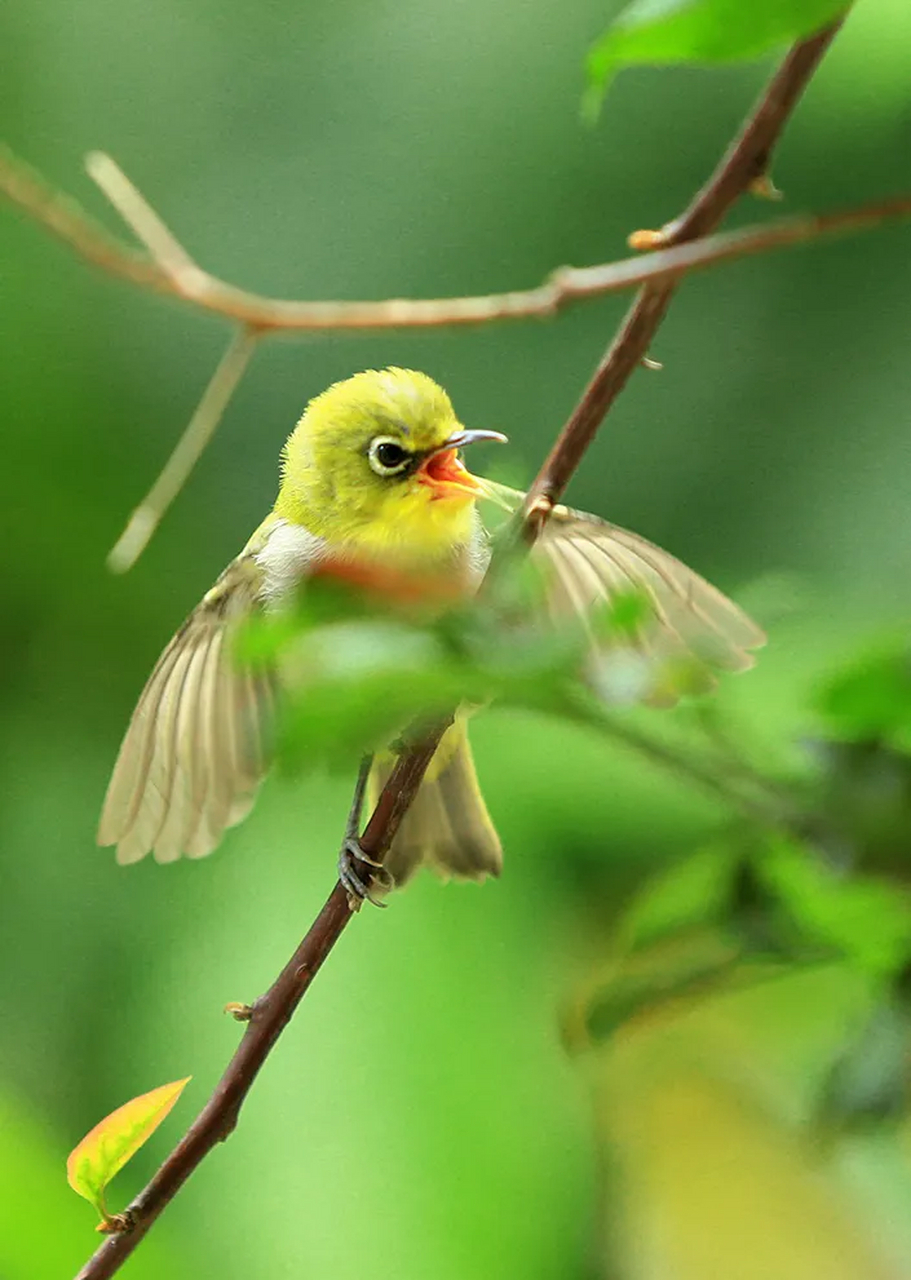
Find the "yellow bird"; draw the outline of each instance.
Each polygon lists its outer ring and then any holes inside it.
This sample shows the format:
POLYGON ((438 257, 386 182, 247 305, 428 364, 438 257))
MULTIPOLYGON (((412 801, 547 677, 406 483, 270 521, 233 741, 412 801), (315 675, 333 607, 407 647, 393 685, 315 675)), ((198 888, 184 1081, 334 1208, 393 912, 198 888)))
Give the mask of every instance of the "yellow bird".
MULTIPOLYGON (((485 498, 517 508, 523 495, 475 477, 461 463, 459 449, 479 440, 506 440, 497 432, 464 429, 443 389, 421 372, 392 368, 362 372, 313 398, 285 445, 280 489, 274 508, 166 647, 140 696, 109 783, 98 834, 100 845, 116 845, 118 862, 133 863, 151 851, 158 862, 206 855, 216 847, 225 831, 247 815, 269 764, 270 727, 282 686, 278 675, 239 667, 232 659, 230 638, 235 627, 255 611, 279 609, 291 602, 307 577, 341 564, 448 583, 456 593, 474 591, 491 554, 476 502, 485 498)), ((651 652, 692 655, 722 669, 741 670, 753 664, 748 652, 764 642, 764 634, 739 608, 686 566, 642 538, 592 516, 557 507, 532 551, 532 560, 546 567, 547 608, 552 620, 583 616, 618 592, 637 588, 650 600, 654 613, 641 642, 651 652)), ((387 857, 387 870, 399 885, 423 862, 445 875, 479 879, 501 872, 502 849, 479 789, 462 715, 445 736, 387 857)), ((362 897, 363 886, 349 852, 343 850, 339 869, 349 890, 362 897)), ((390 766, 378 760, 370 780, 374 795, 390 766)))

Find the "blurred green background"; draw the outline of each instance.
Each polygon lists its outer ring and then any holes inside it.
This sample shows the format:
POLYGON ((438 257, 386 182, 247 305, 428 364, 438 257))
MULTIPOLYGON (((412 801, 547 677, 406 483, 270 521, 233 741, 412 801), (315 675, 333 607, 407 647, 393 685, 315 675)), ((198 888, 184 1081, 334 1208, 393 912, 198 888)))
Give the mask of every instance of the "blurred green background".
MULTIPOLYGON (((256 1086, 234 1137, 210 1157, 124 1270, 139 1277, 459 1278, 837 1276, 907 1275, 907 1172, 899 1146, 876 1138, 844 1151, 816 1183, 781 1133, 801 1114, 840 1029, 862 1015, 870 990, 856 974, 807 975, 675 1022, 673 1051, 646 1026, 595 1058, 595 1093, 561 1044, 558 1009, 603 953, 615 913, 641 878, 711 836, 724 811, 683 782, 591 735, 529 717, 488 713, 472 725, 478 767, 508 855, 501 883, 447 888, 424 876, 386 912, 366 911, 345 936, 256 1086), (749 1203, 758 1241, 772 1219, 812 1251, 760 1257, 744 1224, 727 1252, 713 1221, 737 1222, 749 1203), (765 1209, 751 1179, 780 1193, 765 1209)), ((279 446, 311 394, 361 368, 393 363, 424 369, 447 387, 465 424, 509 433, 511 478, 530 477, 609 338, 627 300, 590 303, 544 324, 272 342, 261 349, 209 452, 134 572, 115 580, 103 559, 188 418, 226 338, 219 323, 94 273, 12 209, 0 212, 4 566, 0 672, 0 918, 5 1020, 0 1043, 0 1276, 6 1280, 69 1276, 94 1247, 91 1210, 64 1185, 65 1154, 102 1114, 153 1085, 193 1073, 177 1111, 113 1186, 113 1209, 132 1196, 213 1086, 239 1035, 222 1004, 259 995, 288 956, 329 889, 350 783, 333 777, 269 783, 251 817, 210 860, 119 868, 93 844, 97 813, 121 733, 158 650, 272 503, 279 446)), ((613 9, 599 0, 556 6, 541 0, 219 4, 48 0, 5 9, 0 111, 9 144, 116 227, 79 165, 89 148, 112 152, 199 260, 224 278, 274 295, 348 298, 481 292, 536 284, 553 266, 622 257, 627 232, 674 216, 706 176, 770 68, 631 70, 612 87, 597 128, 579 124, 583 56, 613 9)), ((785 759, 815 683, 871 634, 907 616, 911 261, 907 227, 730 265, 687 283, 653 349, 665 371, 636 377, 574 482, 571 500, 660 542, 753 608, 772 638, 756 672, 724 685, 720 703, 759 754, 785 759)), ((907 188, 911 156, 911 14, 904 0, 860 0, 788 130, 773 172, 791 210, 829 210, 907 188)), ((735 223, 777 212, 745 202, 735 223)))

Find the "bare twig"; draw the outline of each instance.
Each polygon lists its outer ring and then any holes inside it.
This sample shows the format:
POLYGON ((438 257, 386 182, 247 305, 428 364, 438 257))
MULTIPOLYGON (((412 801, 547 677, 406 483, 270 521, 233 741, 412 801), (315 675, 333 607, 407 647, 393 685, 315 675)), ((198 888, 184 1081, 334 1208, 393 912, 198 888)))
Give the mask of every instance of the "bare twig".
MULTIPOLYGON (((121 1217, 128 1225, 128 1230, 108 1237, 79 1273, 75 1280, 102 1280, 115 1274, 158 1216, 211 1149, 230 1135, 237 1123, 240 1109, 259 1071, 329 953, 352 917, 347 892, 339 881, 296 950, 268 991, 248 1008, 242 1005, 245 1033, 213 1094, 177 1146, 121 1217)), ((417 789, 447 725, 444 721, 421 744, 399 758, 359 843, 365 854, 381 862, 417 789)))
POLYGON ((104 153, 95 151, 86 156, 86 170, 147 249, 153 260, 179 289, 181 279, 188 279, 198 269, 186 251, 112 158, 104 153))
MULTIPOLYGON (((680 220, 658 232, 638 233, 635 243, 640 247, 657 248, 659 252, 581 268, 561 267, 536 288, 496 294, 432 299, 392 299, 381 301, 302 301, 274 299, 248 292, 217 279, 196 264, 111 158, 94 152, 87 161, 92 175, 152 254, 151 259, 113 237, 69 198, 57 192, 6 148, 0 148, 0 191, 96 266, 112 274, 264 333, 437 327, 481 324, 500 320, 551 317, 571 303, 631 289, 645 283, 666 280, 734 258, 797 244, 824 236, 872 228, 884 220, 911 215, 911 195, 881 200, 859 208, 820 216, 796 216, 708 238, 676 248, 660 247, 695 239, 696 232, 679 230, 680 220)), ((702 226, 701 216, 692 225, 702 226)))
POLYGON ((133 512, 123 532, 108 556, 108 567, 118 573, 127 571, 143 551, 168 507, 180 491, 215 430, 247 366, 260 336, 250 329, 240 328, 235 333, 202 396, 196 410, 159 476, 143 501, 133 512))
MULTIPOLYGON (((243 1102, 258 1071, 322 963, 352 917, 343 886, 338 882, 315 922, 274 985, 254 1005, 242 1040, 213 1095, 186 1135, 126 1212, 130 1229, 105 1240, 76 1280, 102 1280, 113 1275, 206 1154, 234 1128, 243 1102)), ((673 284, 664 284, 643 290, 541 470, 523 514, 528 541, 540 530, 554 500, 562 493, 610 404, 643 358, 670 300, 673 284)), ((667 237, 680 241, 716 225, 739 194, 767 167, 770 153, 801 93, 838 28, 837 23, 811 39, 798 44, 785 61, 718 170, 683 217, 664 230, 667 237)), ((362 844, 367 855, 380 862, 414 796, 446 726, 443 722, 420 743, 399 758, 363 834, 362 844)))

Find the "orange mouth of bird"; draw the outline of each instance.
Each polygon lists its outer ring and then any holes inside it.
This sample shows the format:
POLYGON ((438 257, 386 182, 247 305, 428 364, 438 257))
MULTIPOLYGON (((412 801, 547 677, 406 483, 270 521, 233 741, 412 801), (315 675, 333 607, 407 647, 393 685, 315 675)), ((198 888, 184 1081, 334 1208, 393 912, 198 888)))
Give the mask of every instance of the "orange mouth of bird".
POLYGON ((483 487, 478 479, 468 471, 458 456, 458 448, 451 447, 434 452, 421 465, 416 474, 418 479, 432 489, 431 500, 450 499, 466 500, 478 497, 483 491, 483 487))

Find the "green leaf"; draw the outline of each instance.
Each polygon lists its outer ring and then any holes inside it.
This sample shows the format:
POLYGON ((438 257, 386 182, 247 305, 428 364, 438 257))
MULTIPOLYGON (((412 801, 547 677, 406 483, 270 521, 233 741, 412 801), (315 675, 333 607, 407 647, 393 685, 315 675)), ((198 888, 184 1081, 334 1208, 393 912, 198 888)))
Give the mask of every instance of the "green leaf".
POLYGON ((906 891, 897 886, 869 877, 845 877, 829 868, 813 852, 783 837, 772 840, 757 860, 757 874, 775 895, 805 937, 848 957, 863 970, 874 975, 892 975, 901 969, 911 956, 911 901, 906 891))
POLYGON ((590 624, 595 634, 604 638, 633 640, 644 627, 653 621, 654 613, 654 606, 646 591, 639 589, 621 590, 616 591, 600 608, 596 606, 592 613, 590 624))
POLYGON ((883 739, 906 751, 911 733, 911 657, 903 643, 899 648, 868 654, 829 682, 817 699, 817 706, 831 731, 840 737, 850 740, 883 739))
POLYGON ((95 1206, 105 1226, 110 1220, 104 1201, 104 1189, 114 1176, 145 1142, 169 1113, 191 1077, 187 1078, 154 1089, 127 1102, 100 1121, 72 1151, 67 1161, 67 1177, 71 1188, 95 1206))
POLYGON ((418 718, 431 718, 461 701, 471 690, 470 672, 449 661, 432 634, 390 622, 376 621, 359 623, 339 623, 302 634, 285 657, 284 668, 289 674, 289 695, 279 737, 279 756, 283 765, 292 769, 319 763, 349 767, 352 758, 388 744, 418 718))
POLYGON ((737 858, 730 850, 720 847, 702 849, 654 879, 638 894, 621 921, 620 930, 628 946, 637 948, 694 925, 721 921, 731 906, 737 858))
POLYGON ((250 620, 237 637, 234 657, 242 665, 279 667, 284 688, 277 742, 279 764, 291 770, 325 764, 349 768, 354 757, 387 745, 416 720, 430 719, 460 703, 484 704, 493 699, 512 706, 557 711, 566 699, 561 689, 578 673, 588 637, 582 624, 550 632, 530 623, 527 593, 531 583, 520 575, 503 575, 495 601, 460 603, 436 616, 417 600, 412 607, 387 603, 371 593, 321 581, 309 585, 294 611, 250 620))
POLYGON ((844 0, 633 0, 619 14, 589 53, 587 68, 590 91, 589 106, 595 109, 610 79, 621 67, 638 64, 668 64, 686 62, 719 63, 755 58, 782 44, 813 34, 846 8, 844 0))
POLYGON ((669 1002, 701 998, 730 980, 733 969, 743 958, 742 944, 735 934, 722 928, 696 926, 682 929, 619 959, 583 994, 582 1015, 587 1037, 596 1042, 607 1039, 631 1019, 656 1010, 669 1002))

